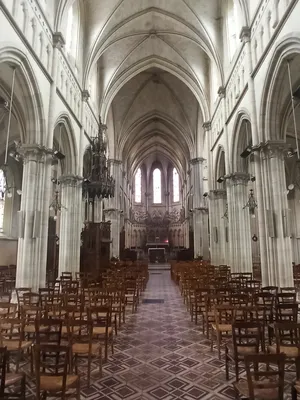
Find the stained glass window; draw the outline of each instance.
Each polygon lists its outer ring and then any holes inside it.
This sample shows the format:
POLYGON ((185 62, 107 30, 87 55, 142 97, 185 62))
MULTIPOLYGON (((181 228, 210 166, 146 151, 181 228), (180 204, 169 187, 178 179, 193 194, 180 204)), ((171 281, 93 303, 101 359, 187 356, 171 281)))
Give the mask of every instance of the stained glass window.
POLYGON ((135 176, 135 202, 137 203, 141 203, 142 188, 141 185, 141 169, 139 168, 135 176))
POLYGON ((0 168, 0 232, 3 232, 3 225, 4 215, 5 197, 5 179, 3 171, 0 168))
POLYGON ((156 168, 153 172, 153 203, 161 203, 161 173, 160 169, 156 168))
POLYGON ((173 168, 173 202, 179 202, 179 176, 177 171, 176 168, 173 168))

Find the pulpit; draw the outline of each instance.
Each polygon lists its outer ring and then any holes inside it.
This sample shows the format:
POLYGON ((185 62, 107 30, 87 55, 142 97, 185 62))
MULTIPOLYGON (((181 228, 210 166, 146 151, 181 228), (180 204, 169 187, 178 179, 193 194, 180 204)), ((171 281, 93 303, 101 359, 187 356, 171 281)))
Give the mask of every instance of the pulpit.
POLYGON ((103 271, 109 266, 110 256, 111 230, 110 222, 102 222, 98 223, 90 222, 86 224, 81 235, 81 267, 80 265, 81 272, 91 273, 96 278, 100 276, 102 271, 103 271))

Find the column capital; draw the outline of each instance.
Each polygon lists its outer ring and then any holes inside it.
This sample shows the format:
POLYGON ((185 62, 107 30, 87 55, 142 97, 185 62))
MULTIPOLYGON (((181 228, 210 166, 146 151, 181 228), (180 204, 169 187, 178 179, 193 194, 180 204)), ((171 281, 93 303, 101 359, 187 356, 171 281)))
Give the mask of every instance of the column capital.
POLYGON ((54 32, 53 35, 53 47, 60 49, 62 49, 65 44, 65 40, 62 33, 60 32, 54 32))
POLYGON ((222 199, 226 199, 227 197, 227 191, 225 190, 219 189, 215 189, 217 190, 210 190, 210 197, 214 200, 222 199))
POLYGON ((234 186, 235 185, 247 185, 249 180, 250 180, 250 176, 248 173, 240 172, 236 172, 226 177, 226 179, 232 180, 231 181, 234 186))
POLYGON ((263 158, 270 158, 268 159, 274 158, 278 158, 283 160, 286 153, 289 150, 290 146, 282 140, 267 140, 269 141, 259 143, 259 144, 253 147, 253 151, 260 151, 262 154, 263 158))
POLYGON ((192 212, 198 214, 196 213, 201 213, 199 212, 206 214, 208 214, 209 210, 208 207, 196 207, 192 209, 192 212))
POLYGON ((87 102, 89 100, 90 96, 90 94, 88 90, 86 89, 85 88, 82 92, 82 101, 87 102))
POLYGON ((191 159, 190 162, 191 165, 202 164, 205 159, 201 157, 199 157, 197 158, 191 159))
POLYGON ((113 158, 109 159, 108 158, 108 163, 110 164, 121 165, 122 163, 122 161, 117 159, 111 159, 113 158))
POLYGON ((53 156, 53 150, 44 146, 36 144, 22 144, 18 149, 18 151, 22 156, 24 160, 24 164, 30 161, 43 163, 47 160, 47 156, 53 156))
POLYGON ((60 177, 58 179, 61 184, 65 186, 76 187, 79 183, 83 181, 83 177, 76 175, 72 175, 73 174, 69 175, 64 175, 60 177))
POLYGON ((241 29, 241 31, 239 37, 242 42, 245 43, 249 42, 251 37, 251 31, 250 27, 246 26, 243 26, 241 29))
POLYGON ((222 98, 224 98, 226 94, 226 90, 225 87, 221 86, 218 88, 218 92, 217 92, 219 97, 222 98))
POLYGON ((211 121, 207 121, 203 123, 202 128, 203 126, 204 131, 208 131, 211 130, 211 121))

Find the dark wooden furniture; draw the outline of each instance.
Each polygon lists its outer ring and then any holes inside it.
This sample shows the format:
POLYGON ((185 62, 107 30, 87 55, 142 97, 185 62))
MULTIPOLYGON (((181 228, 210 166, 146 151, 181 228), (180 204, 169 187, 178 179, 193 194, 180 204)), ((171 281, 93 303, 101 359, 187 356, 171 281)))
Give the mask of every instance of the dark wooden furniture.
POLYGON ((92 273, 94 277, 99 277, 102 271, 106 269, 109 266, 110 258, 111 230, 111 226, 110 222, 104 222, 96 223, 89 222, 85 226, 82 232, 81 239, 82 244, 81 247, 81 272, 92 273))

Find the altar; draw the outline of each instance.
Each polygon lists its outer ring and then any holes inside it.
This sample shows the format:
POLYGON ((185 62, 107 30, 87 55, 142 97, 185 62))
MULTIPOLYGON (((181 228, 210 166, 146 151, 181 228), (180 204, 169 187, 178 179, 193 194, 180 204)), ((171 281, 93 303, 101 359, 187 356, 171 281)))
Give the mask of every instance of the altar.
POLYGON ((157 263, 161 264, 166 262, 166 255, 165 248, 160 248, 156 247, 154 248, 148 248, 148 260, 150 264, 154 264, 157 263))

